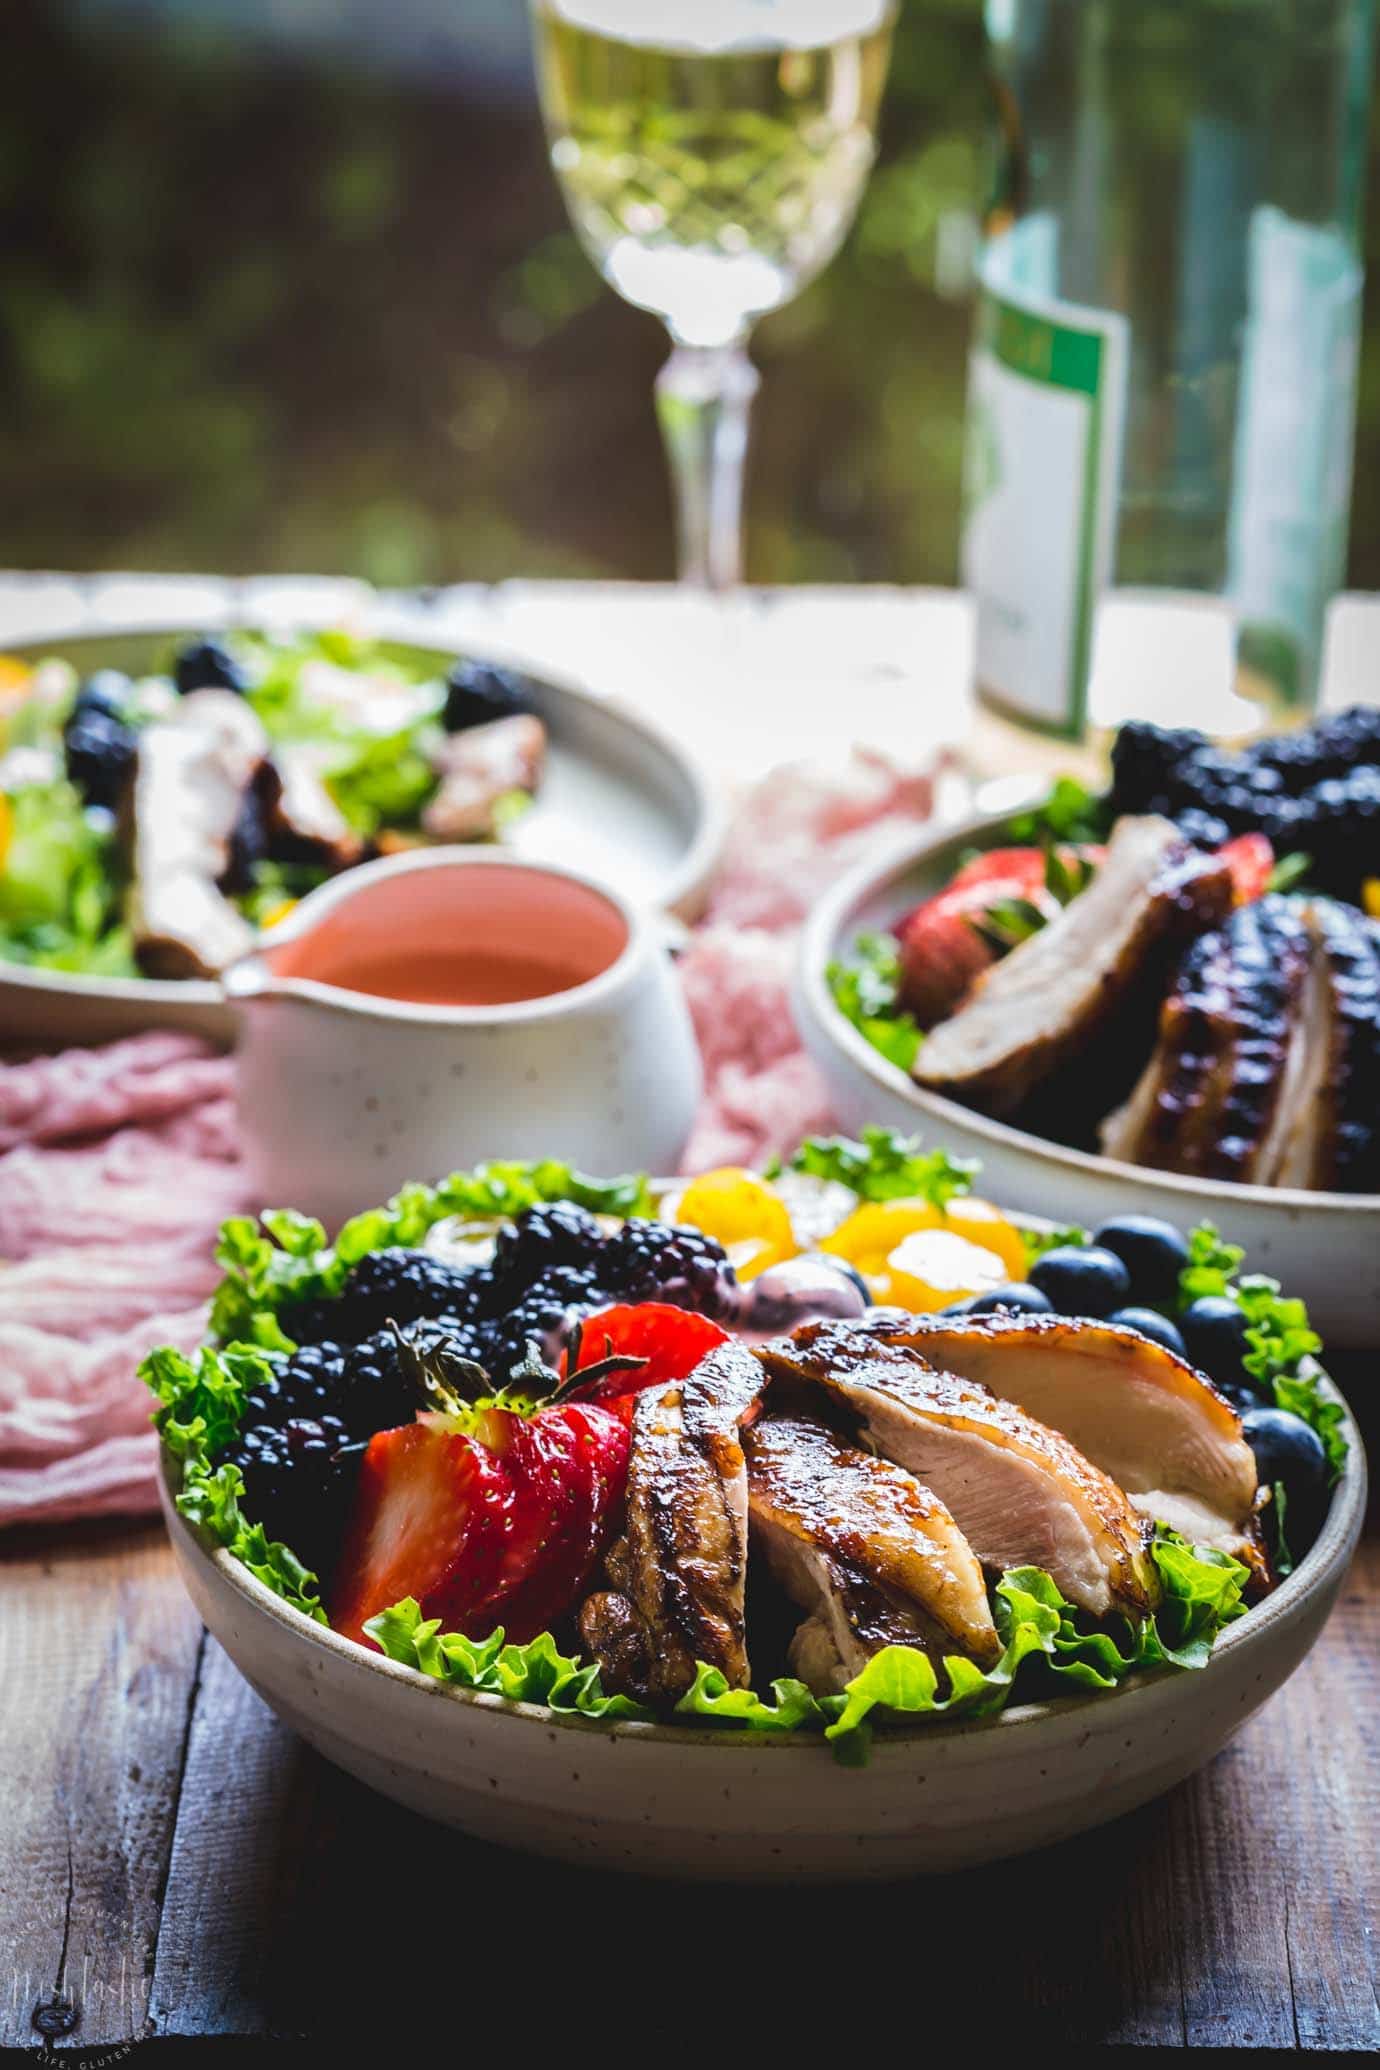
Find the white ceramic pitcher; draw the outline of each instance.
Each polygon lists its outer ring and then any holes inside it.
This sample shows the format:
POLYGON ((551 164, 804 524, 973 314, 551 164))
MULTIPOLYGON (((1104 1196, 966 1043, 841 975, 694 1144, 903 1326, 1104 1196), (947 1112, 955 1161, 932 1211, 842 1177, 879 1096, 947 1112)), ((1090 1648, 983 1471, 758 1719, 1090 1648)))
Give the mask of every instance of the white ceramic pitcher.
POLYGON ((334 1228, 356 1209, 384 1200, 407 1179, 431 1180, 490 1158, 561 1158, 595 1173, 674 1170, 690 1129, 702 1082, 690 1019, 670 962, 664 920, 639 913, 612 891, 565 869, 454 849, 404 855, 366 865, 315 890, 222 979, 242 1022, 236 1061, 245 1150, 258 1201, 298 1206, 334 1228), (429 954, 486 959, 515 949, 574 978, 565 989, 503 1005, 427 1005, 351 988, 341 978, 388 957, 422 966, 429 954))

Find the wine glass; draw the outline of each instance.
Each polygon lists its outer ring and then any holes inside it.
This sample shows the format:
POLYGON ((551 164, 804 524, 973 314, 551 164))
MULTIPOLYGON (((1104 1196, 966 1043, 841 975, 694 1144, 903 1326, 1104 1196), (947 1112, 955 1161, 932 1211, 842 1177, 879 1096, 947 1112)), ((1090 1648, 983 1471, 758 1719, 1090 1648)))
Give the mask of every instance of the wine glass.
POLYGON ((850 226, 874 159, 876 118, 886 76, 897 0, 532 0, 539 86, 553 164, 576 230, 607 281, 628 301, 663 318, 674 347, 656 382, 657 411, 675 482, 681 579, 718 591, 742 579, 742 492, 750 407, 759 379, 745 348, 755 318, 786 303, 831 260, 850 226))

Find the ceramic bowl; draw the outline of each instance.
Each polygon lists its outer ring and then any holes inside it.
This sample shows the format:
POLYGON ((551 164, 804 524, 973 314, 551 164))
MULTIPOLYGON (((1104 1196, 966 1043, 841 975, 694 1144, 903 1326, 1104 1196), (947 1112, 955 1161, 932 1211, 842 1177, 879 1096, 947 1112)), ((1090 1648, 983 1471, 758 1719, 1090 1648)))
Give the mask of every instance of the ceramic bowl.
POLYGON ((175 1510, 176 1463, 164 1456, 160 1493, 179 1568, 203 1621, 270 1707, 329 1759, 389 1797, 478 1837, 579 1864, 668 1876, 765 1881, 872 1879, 948 1871, 1027 1851, 1102 1824, 1168 1789, 1208 1761, 1306 1658, 1336 1600, 1364 1520, 1366 1472, 1359 1437, 1348 1417, 1351 1454, 1320 1537, 1293 1575, 1222 1636, 1206 1669, 1138 1678, 1109 1693, 1012 1708, 990 1720, 877 1732, 867 1767, 843 1768, 820 1740, 640 1724, 567 1721, 536 1707, 452 1689, 358 1646, 291 1609, 221 1549, 210 1546, 175 1510))
POLYGON ((661 921, 577 873, 475 850, 441 849, 365 864, 312 892, 221 982, 241 1021, 235 1063, 245 1155, 255 1198, 291 1202, 335 1229, 364 1201, 387 1198, 410 1178, 439 1176, 496 1158, 559 1157, 585 1169, 674 1170, 693 1121, 702 1083, 698 1050, 661 921), (572 981, 565 989, 507 1004, 425 1004, 354 988, 369 972, 421 969, 438 944, 461 961, 499 958, 517 946, 572 981))
POLYGON ((801 935, 792 1001, 802 1041, 829 1084, 834 1112, 844 1129, 883 1122, 982 1162, 982 1191, 1001 1202, 1031 1205, 1056 1222, 1092 1225, 1116 1213, 1142 1212, 1186 1227, 1210 1218, 1246 1248, 1249 1270, 1272 1274, 1307 1303, 1313 1322, 1330 1346, 1364 1349, 1373 1344, 1380 1307, 1380 1197, 1215 1182, 1152 1170, 1069 1148, 991 1118, 924 1089, 879 1054, 836 1008, 825 977, 830 962, 847 958, 859 933, 885 931, 910 907, 948 882, 966 851, 1007 841, 1009 813, 975 819, 939 835, 912 836, 848 874, 815 907, 801 935))

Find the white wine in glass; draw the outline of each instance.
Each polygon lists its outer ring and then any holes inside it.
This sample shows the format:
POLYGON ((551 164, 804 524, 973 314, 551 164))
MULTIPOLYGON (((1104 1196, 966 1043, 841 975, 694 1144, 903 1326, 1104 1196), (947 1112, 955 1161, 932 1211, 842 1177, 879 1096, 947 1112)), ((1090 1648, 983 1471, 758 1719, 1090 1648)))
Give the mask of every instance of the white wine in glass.
POLYGON ((851 224, 874 158, 876 121, 886 75, 897 0, 533 0, 538 75, 552 158, 575 227, 605 278, 625 299, 662 317, 675 348, 657 382, 658 412, 676 482, 682 578, 716 589, 740 580, 742 487, 749 407, 758 382, 745 346, 754 319, 788 301, 831 260, 851 224))

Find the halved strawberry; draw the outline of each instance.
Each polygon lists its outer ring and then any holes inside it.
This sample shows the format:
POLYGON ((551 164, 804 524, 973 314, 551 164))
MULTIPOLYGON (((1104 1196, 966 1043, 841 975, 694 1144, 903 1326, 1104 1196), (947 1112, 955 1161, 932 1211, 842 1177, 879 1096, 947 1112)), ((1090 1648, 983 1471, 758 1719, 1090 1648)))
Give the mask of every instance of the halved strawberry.
POLYGON ((513 1482, 514 1502, 498 1570, 488 1596, 473 1607, 466 1629, 477 1637, 501 1623, 510 1641, 523 1642, 545 1629, 572 1608, 584 1590, 607 1543, 622 1503, 629 1445, 628 1427, 617 1413, 591 1404, 569 1404, 539 1411, 529 1418, 500 1408, 483 1412, 480 1433, 495 1449, 513 1482))
POLYGON ((636 1358, 644 1362, 638 1367, 612 1372, 590 1382, 586 1399, 617 1408, 629 1419, 633 1400, 644 1388, 685 1378, 712 1349, 728 1340, 728 1332, 709 1318, 666 1303, 620 1304, 589 1315, 582 1320, 575 1372, 602 1363, 607 1357, 636 1358))
POLYGON ((1261 832, 1242 834, 1223 845, 1218 852, 1220 859, 1228 865, 1232 880, 1234 904, 1238 906, 1253 902, 1265 894, 1275 866, 1274 850, 1268 837, 1261 832))
POLYGON ((466 1629, 469 1612, 490 1593, 499 1567, 513 1498, 510 1477, 494 1455, 474 1439, 433 1418, 375 1435, 364 1454, 355 1502, 332 1589, 330 1621, 336 1630, 365 1644, 364 1621, 409 1595, 417 1599, 427 1616, 439 1614, 433 1605, 444 1599, 451 1628, 466 1629))

